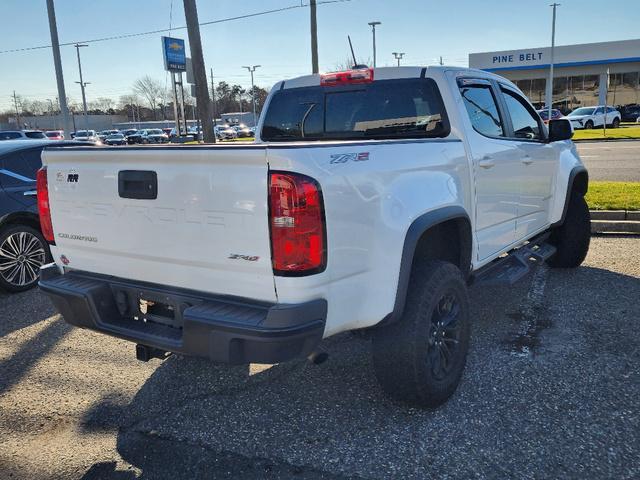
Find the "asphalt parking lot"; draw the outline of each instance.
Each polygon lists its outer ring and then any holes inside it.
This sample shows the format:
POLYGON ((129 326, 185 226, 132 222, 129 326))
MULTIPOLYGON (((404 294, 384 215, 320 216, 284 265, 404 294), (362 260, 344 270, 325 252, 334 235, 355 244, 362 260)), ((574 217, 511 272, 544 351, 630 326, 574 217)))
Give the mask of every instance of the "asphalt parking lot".
POLYGON ((323 342, 330 359, 319 367, 302 360, 278 365, 218 366, 203 360, 173 356, 165 361, 136 362, 132 344, 67 326, 39 291, 0 297, 0 478, 58 479, 211 478, 288 478, 311 479, 366 478, 640 478, 640 237, 595 237, 586 263, 577 270, 550 270, 542 266, 513 287, 472 287, 473 342, 463 382, 451 401, 436 411, 420 411, 385 399, 374 380, 367 336, 343 334, 323 342))
POLYGON ((581 158, 588 169, 590 180, 615 181, 640 182, 640 141, 612 141, 608 142, 575 142, 581 158))

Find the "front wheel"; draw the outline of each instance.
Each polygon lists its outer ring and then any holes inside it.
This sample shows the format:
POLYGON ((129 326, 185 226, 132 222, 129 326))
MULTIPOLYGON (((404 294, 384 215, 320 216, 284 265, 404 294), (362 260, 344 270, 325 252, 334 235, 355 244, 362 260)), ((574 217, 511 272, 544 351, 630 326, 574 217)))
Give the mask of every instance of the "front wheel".
POLYGON ((585 259, 589 249, 591 232, 590 217, 590 213, 586 202, 583 196, 577 192, 573 191, 569 200, 569 203, 563 224, 552 230, 549 242, 555 246, 557 251, 547 262, 551 267, 558 268, 574 268, 579 266, 585 259))
POLYGON ((614 119, 611 126, 613 128, 618 128, 620 124, 620 120, 618 118, 614 118, 614 119))
POLYGON ((373 360, 376 376, 383 390, 392 397, 419 407, 437 407, 446 401, 454 392, 459 384, 466 361, 470 334, 469 304, 466 284, 459 269, 450 263, 441 261, 429 261, 413 266, 404 313, 397 322, 375 329, 373 333, 373 360))
POLYGON ((27 290, 35 286, 39 278, 39 267, 50 259, 48 247, 40 232, 26 225, 11 225, 0 232, 0 288, 10 292, 19 292, 27 290))
POLYGON ((588 130, 593 129, 594 127, 594 125, 592 121, 590 120, 586 122, 584 128, 588 130))

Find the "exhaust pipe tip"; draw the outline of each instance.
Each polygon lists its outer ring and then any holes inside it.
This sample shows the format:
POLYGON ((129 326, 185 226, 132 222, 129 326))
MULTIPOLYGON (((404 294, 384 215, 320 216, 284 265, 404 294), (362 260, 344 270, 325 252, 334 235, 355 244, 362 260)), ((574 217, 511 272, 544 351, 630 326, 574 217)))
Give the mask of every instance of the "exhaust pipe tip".
POLYGON ((312 352, 307 358, 307 360, 311 363, 315 365, 319 365, 323 363, 327 360, 329 356, 328 353, 324 352, 312 352))

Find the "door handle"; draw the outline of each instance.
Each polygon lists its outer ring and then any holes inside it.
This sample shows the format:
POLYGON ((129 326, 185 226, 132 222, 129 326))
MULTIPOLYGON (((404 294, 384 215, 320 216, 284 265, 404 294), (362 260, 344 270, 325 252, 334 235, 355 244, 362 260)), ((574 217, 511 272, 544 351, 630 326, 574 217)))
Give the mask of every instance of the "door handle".
POLYGON ((525 155, 522 160, 522 163, 526 164, 524 165, 529 165, 533 163, 533 160, 529 155, 525 155))
POLYGON ((495 166, 495 164, 490 156, 486 155, 482 157, 478 163, 479 167, 486 169, 487 169, 491 168, 495 166))

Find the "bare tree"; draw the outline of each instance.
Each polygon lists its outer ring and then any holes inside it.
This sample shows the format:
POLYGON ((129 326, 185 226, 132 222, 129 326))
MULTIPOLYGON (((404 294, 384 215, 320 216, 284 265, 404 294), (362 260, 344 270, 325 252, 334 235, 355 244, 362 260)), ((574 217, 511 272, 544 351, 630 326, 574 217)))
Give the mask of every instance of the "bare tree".
POLYGON ((136 113, 138 113, 138 119, 139 117, 139 110, 140 100, 138 96, 134 94, 130 94, 126 95, 122 95, 119 100, 120 107, 123 112, 126 112, 127 116, 131 115, 132 121, 135 121, 136 113))
POLYGON ((114 108, 114 102, 112 98, 106 97, 98 97, 95 101, 91 102, 92 106, 91 108, 96 110, 100 110, 106 114, 114 108))
POLYGON ((161 102, 164 95, 164 90, 160 82, 147 75, 135 81, 133 87, 133 91, 145 99, 149 107, 153 113, 154 119, 157 119, 157 105, 161 102))
POLYGON ((36 116, 44 114, 47 111, 48 107, 43 101, 38 100, 28 101, 26 99, 23 103, 23 110, 27 111, 36 116))

